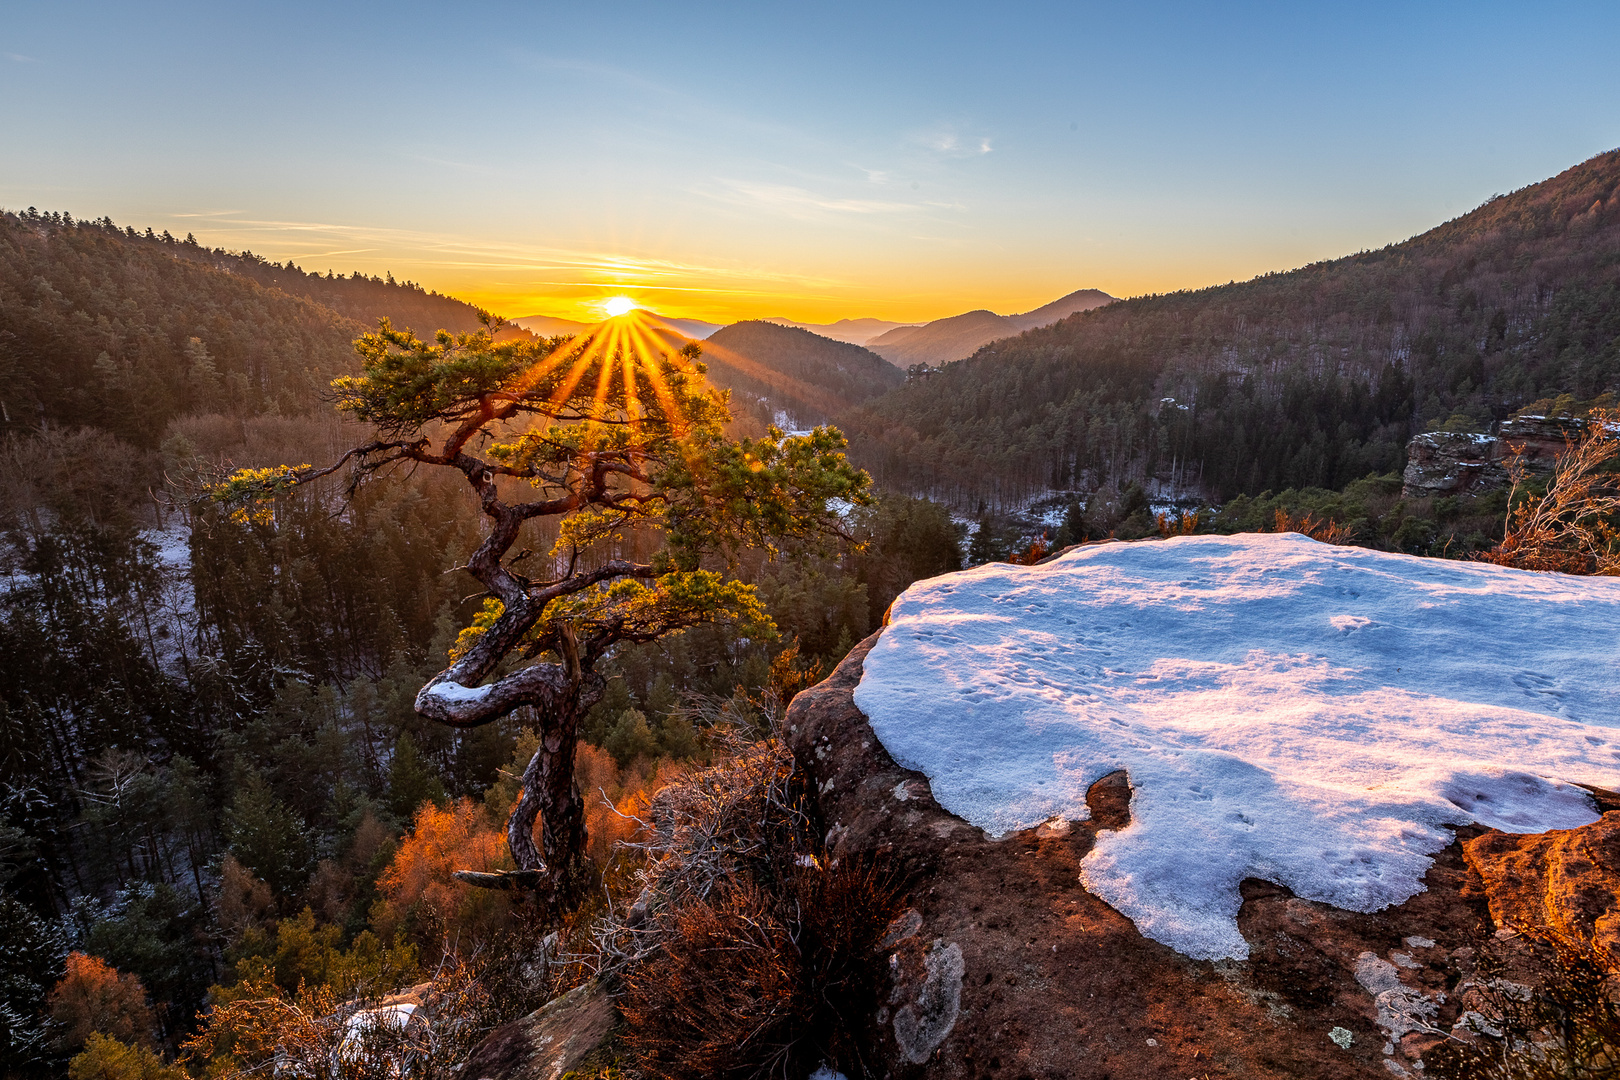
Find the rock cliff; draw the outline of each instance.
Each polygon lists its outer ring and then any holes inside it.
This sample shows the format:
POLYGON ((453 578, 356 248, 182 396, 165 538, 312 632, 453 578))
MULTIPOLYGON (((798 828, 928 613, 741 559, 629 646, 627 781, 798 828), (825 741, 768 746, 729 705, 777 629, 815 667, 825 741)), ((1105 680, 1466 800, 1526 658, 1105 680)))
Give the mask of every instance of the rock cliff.
POLYGON ((892 991, 881 1013, 883 1069, 895 1077, 963 1078, 1366 1077, 1420 1074, 1422 1056, 1450 1036, 1462 1009, 1455 991, 1504 920, 1562 920, 1587 938, 1614 933, 1613 899, 1620 876, 1620 813, 1585 828, 1533 836, 1509 836, 1469 826, 1436 858, 1420 893, 1398 907, 1362 915, 1299 899, 1277 885, 1245 880, 1238 924, 1251 950, 1247 961, 1194 961, 1143 937, 1131 922, 1082 888, 1080 864, 1100 831, 1129 823, 1128 778, 1117 772, 1094 784, 1087 796, 1091 821, 1052 823, 994 840, 940 808, 925 776, 896 765, 853 700, 874 635, 850 653, 828 680, 796 697, 787 717, 788 740, 817 790, 832 854, 881 853, 911 881, 911 908, 890 931, 892 991))
POLYGON ((1404 475, 1403 496, 1420 497, 1483 493, 1505 487, 1510 483, 1507 460, 1515 447, 1522 447, 1526 469, 1533 474, 1551 473, 1556 458, 1580 429, 1580 421, 1568 418, 1529 416, 1504 420, 1497 435, 1442 432, 1422 433, 1411 440, 1407 448, 1408 463, 1404 475))

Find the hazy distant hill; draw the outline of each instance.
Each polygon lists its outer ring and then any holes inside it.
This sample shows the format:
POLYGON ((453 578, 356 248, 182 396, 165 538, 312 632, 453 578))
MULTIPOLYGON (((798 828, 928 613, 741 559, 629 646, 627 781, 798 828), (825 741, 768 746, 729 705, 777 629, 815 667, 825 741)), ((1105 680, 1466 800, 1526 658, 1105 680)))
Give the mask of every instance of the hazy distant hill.
POLYGON ((718 330, 704 342, 704 356, 712 380, 718 385, 768 401, 773 408, 788 412, 797 426, 826 423, 833 415, 902 384, 904 375, 877 355, 859 346, 826 338, 799 328, 763 321, 744 321, 718 330))
POLYGON ((800 328, 833 340, 864 346, 872 340, 891 330, 903 327, 921 325, 912 323, 899 323, 873 318, 842 319, 830 324, 818 324, 799 322, 779 317, 771 317, 761 321, 775 324, 800 328))
POLYGON ((658 315, 658 319, 686 336, 695 340, 706 340, 722 327, 720 325, 699 320, 674 318, 658 315))
POLYGON ((967 357, 989 342, 1058 321, 1076 312, 1092 309, 1112 302, 1114 298, 1098 290, 1086 289, 1076 291, 1030 312, 1019 315, 1003 316, 982 309, 930 322, 921 326, 896 328, 870 340, 867 344, 874 351, 902 369, 918 363, 936 366, 967 357))
POLYGON ((978 354, 839 417, 859 461, 884 483, 965 503, 1018 501, 1040 491, 1149 481, 1214 498, 1310 485, 1337 488, 1353 478, 1401 469, 1409 436, 1433 424, 1480 430, 1535 399, 1566 393, 1585 399, 1620 388, 1620 151, 1612 151, 1402 243, 1237 284, 1117 302, 985 347, 978 354))
POLYGON ((509 320, 512 324, 528 330, 541 337, 552 337, 566 335, 575 335, 588 328, 591 324, 546 315, 534 315, 515 318, 509 320))

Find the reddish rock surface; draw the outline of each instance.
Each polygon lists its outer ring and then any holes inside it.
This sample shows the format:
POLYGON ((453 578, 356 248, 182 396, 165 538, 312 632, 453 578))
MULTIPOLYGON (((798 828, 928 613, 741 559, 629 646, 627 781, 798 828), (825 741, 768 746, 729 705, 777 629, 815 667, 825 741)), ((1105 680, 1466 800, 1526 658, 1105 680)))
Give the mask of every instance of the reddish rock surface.
POLYGON ((878 852, 910 876, 914 911, 891 931, 893 992, 879 1020, 885 1069, 893 1076, 1020 1080, 1024 1078, 1386 1077, 1414 1072, 1421 1055, 1448 1033, 1459 1012, 1452 993, 1493 928, 1482 884, 1456 843, 1438 856, 1421 893, 1399 908, 1357 915, 1302 900, 1267 882, 1246 881, 1239 924, 1253 951, 1247 962, 1197 962, 1142 937, 1130 922, 1081 887, 1079 865, 1099 829, 1128 823, 1129 789, 1121 773, 1098 782, 1088 795, 1093 820, 1033 829, 994 842, 936 804, 924 775, 901 768, 889 757, 851 698, 875 635, 853 651, 827 680, 796 698, 787 718, 788 741, 815 783, 833 855, 878 852))
MULTIPOLYGON (((1564 936, 1595 944, 1620 956, 1620 811, 1609 810, 1598 823, 1582 828, 1527 835, 1488 832, 1465 844, 1467 861, 1486 883, 1491 916, 1500 927, 1546 927, 1564 936)), ((1599 803, 1612 805, 1616 796, 1602 791, 1599 803)))

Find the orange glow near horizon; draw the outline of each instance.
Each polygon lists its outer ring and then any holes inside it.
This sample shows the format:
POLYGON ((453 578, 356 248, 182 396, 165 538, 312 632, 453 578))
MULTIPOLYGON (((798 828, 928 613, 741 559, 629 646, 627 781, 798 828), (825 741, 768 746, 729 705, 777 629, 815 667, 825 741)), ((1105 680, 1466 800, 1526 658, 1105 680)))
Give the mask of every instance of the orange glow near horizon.
MULTIPOLYGON (((268 220, 211 220, 197 238, 204 246, 254 251, 278 263, 288 260, 307 272, 379 276, 385 272, 512 319, 543 316, 591 326, 612 315, 606 304, 626 301, 670 318, 693 319, 720 325, 751 319, 779 318, 814 324, 869 318, 912 325, 981 308, 1009 315, 1037 308, 1079 288, 1096 288, 1118 297, 1219 284, 1330 257, 1352 248, 1328 242, 1306 248, 1291 244, 1251 244, 1240 250, 1165 250, 1168 240, 1043 259, 988 258, 965 251, 943 251, 924 261, 854 243, 846 250, 810 255, 776 252, 766 259, 706 251, 683 255, 677 241, 599 244, 589 241, 551 246, 433 232, 268 220)), ((204 227, 192 216, 172 216, 153 223, 179 235, 204 227)))

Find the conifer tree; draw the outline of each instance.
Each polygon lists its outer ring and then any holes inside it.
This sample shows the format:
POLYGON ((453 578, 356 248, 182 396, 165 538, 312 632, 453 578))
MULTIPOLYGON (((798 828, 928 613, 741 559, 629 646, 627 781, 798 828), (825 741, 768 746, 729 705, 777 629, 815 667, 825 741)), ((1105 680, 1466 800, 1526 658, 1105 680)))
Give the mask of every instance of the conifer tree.
POLYGON ((464 567, 486 589, 483 610, 459 636, 448 666, 420 689, 414 705, 422 716, 462 729, 488 724, 528 705, 539 719, 540 744, 522 777, 522 795, 508 822, 508 841, 518 870, 500 879, 467 874, 479 884, 536 888, 565 903, 576 892, 586 839, 582 798, 572 776, 579 721, 606 689, 596 666, 620 643, 647 642, 703 623, 728 622, 753 635, 774 630, 754 590, 725 573, 746 548, 775 554, 780 544, 846 535, 831 500, 867 505, 869 478, 845 461, 843 435, 828 427, 794 438, 773 429, 763 438, 735 440, 727 435, 728 398, 705 385, 696 344, 674 355, 657 351, 655 341, 608 329, 583 339, 497 340, 500 321, 486 316, 484 330, 456 336, 441 330, 431 343, 386 324, 356 342, 363 371, 334 381, 339 409, 375 426, 379 437, 327 467, 241 471, 215 492, 245 515, 266 512, 275 495, 354 462, 355 483, 397 464, 459 471, 476 496, 488 531, 464 567), (538 535, 534 522, 548 522, 555 538, 548 552, 522 547, 538 535), (539 817, 541 847, 532 838, 539 817))

